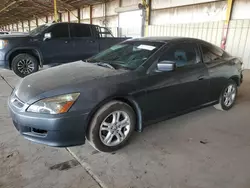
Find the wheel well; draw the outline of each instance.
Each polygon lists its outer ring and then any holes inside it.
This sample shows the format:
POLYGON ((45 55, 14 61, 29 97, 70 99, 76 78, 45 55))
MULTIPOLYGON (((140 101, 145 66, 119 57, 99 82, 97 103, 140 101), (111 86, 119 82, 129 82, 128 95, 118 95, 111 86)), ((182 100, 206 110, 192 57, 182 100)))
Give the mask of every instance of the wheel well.
POLYGON ((136 125, 135 127, 136 131, 141 132, 142 132, 142 116, 141 111, 137 103, 136 102, 125 97, 116 97, 118 98, 114 98, 114 100, 120 101, 125 103, 130 106, 133 110, 135 114, 136 118, 136 125))
POLYGON ((240 84, 240 78, 238 76, 234 76, 230 78, 231 80, 235 81, 235 82, 237 85, 238 87, 240 84))
POLYGON ((135 114, 136 118, 136 123, 135 130, 139 132, 142 132, 142 118, 141 111, 139 107, 136 102, 125 97, 116 97, 111 99, 105 100, 102 102, 91 112, 87 121, 87 125, 86 130, 87 132, 91 121, 95 114, 98 110, 101 107, 105 104, 112 101, 120 101, 125 103, 130 106, 133 110, 135 114))
POLYGON ((40 65, 40 61, 39 56, 36 50, 27 49, 21 50, 22 49, 18 50, 15 51, 10 54, 9 59, 10 68, 12 68, 12 61, 14 58, 15 57, 19 54, 25 53, 30 55, 34 56, 39 63, 40 65))

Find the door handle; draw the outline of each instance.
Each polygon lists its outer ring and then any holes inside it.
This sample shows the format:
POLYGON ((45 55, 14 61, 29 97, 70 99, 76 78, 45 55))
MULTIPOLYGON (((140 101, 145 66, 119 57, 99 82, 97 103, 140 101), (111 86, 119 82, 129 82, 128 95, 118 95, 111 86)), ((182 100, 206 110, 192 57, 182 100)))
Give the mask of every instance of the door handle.
POLYGON ((69 43, 69 41, 65 41, 65 44, 69 43))

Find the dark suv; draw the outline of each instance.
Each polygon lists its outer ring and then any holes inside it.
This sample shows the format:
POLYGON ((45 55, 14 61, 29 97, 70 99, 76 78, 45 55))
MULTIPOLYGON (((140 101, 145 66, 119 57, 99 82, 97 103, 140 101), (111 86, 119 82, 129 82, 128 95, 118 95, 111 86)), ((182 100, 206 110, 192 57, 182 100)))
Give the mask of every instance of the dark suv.
POLYGON ((96 25, 72 23, 49 23, 41 26, 33 30, 28 34, 18 35, 8 35, 0 36, 0 67, 11 69, 19 76, 23 77, 39 70, 39 67, 46 65, 66 63, 79 60, 83 60, 90 57, 107 48, 115 44, 126 40, 126 38, 114 38, 110 30, 96 25))

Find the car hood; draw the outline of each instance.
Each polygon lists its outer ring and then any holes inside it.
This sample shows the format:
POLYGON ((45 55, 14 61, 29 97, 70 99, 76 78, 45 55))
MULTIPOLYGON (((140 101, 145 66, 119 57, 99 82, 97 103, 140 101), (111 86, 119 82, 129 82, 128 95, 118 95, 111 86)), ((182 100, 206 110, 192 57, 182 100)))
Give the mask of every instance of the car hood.
POLYGON ((95 80, 117 75, 121 74, 128 71, 122 70, 115 70, 95 65, 96 64, 87 63, 80 61, 71 63, 47 69, 30 75, 22 79, 15 89, 15 93, 18 98, 22 101, 26 103, 36 98, 43 98, 48 96, 43 95, 44 93, 52 90, 62 92, 59 94, 63 94, 70 90, 74 92, 74 88, 82 87, 84 83, 95 80), (67 87, 67 91, 63 89, 67 87))
POLYGON ((21 39, 21 38, 24 39, 28 38, 26 39, 30 38, 29 34, 7 34, 5 35, 1 35, 0 38, 1 39, 9 40, 16 39, 16 38, 21 39))

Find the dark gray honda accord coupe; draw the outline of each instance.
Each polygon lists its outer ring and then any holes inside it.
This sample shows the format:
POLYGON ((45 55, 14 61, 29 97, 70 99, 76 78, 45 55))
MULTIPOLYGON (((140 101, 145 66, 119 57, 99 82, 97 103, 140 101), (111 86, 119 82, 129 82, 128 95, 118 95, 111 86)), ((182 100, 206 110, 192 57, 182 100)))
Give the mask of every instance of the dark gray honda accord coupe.
POLYGON ((141 132, 146 125, 185 113, 205 106, 212 105, 221 110, 228 110, 234 105, 237 94, 237 87, 242 83, 242 62, 216 46, 201 40, 186 38, 166 38, 145 38, 129 40, 112 47, 83 62, 81 61, 55 67, 30 75, 21 80, 12 93, 8 103, 13 122, 17 130, 26 138, 32 141, 52 146, 62 147, 79 145, 84 144, 86 138, 96 150, 106 152, 111 152, 124 146, 134 130, 141 132))

